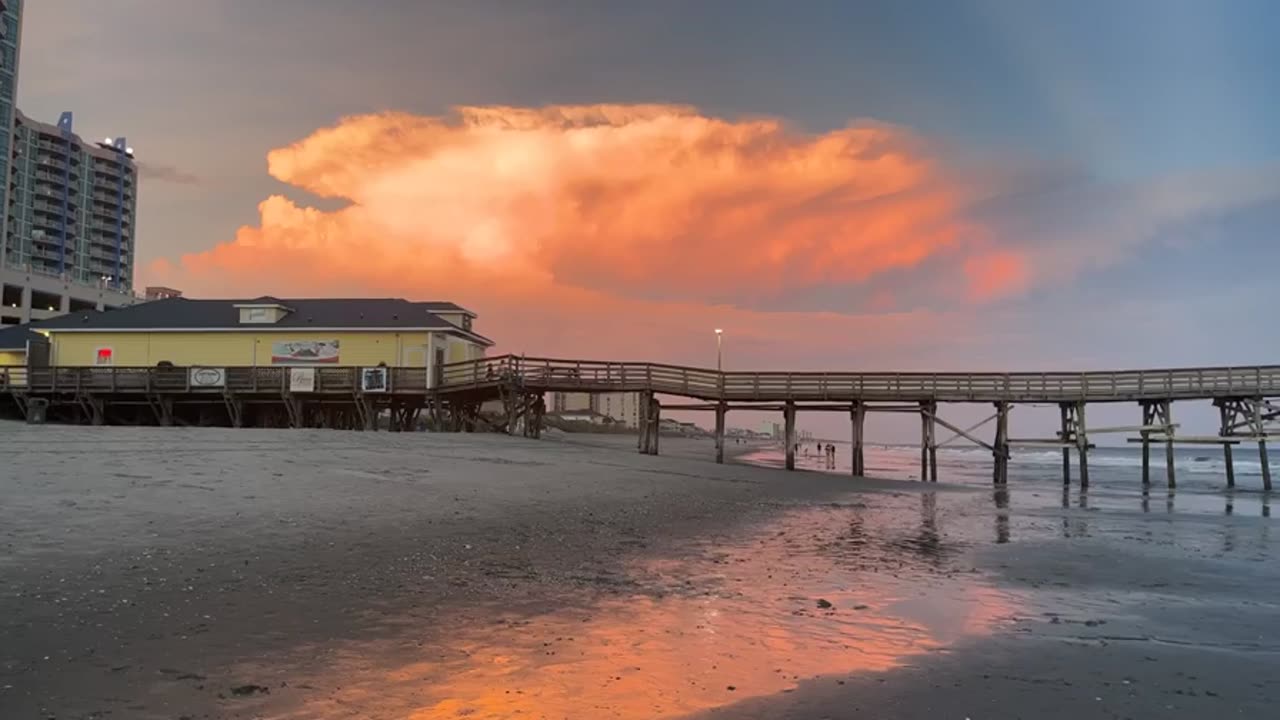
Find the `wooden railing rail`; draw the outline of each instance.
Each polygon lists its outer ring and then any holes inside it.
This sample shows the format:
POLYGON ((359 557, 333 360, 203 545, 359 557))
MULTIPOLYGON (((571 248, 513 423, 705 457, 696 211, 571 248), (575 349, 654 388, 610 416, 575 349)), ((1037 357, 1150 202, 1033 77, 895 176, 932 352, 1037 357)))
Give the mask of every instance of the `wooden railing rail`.
MULTIPOLYGON (((426 368, 389 368, 389 392, 426 393, 433 389, 449 394, 513 383, 534 391, 649 391, 711 400, 754 401, 835 401, 857 399, 884 401, 1057 402, 1269 396, 1280 395, 1280 365, 1079 372, 984 373, 724 371, 659 363, 590 361, 506 355, 448 364, 435 369, 437 382, 430 384, 426 368)), ((277 393, 289 391, 289 367, 226 367, 224 385, 215 387, 192 386, 190 367, 88 367, 34 368, 0 366, 0 391, 35 393, 163 393, 186 392, 277 393)), ((361 367, 316 367, 314 392, 345 393, 360 392, 361 367)))
POLYGON ((988 401, 1089 401, 1265 395, 1280 392, 1280 366, 1267 366, 1073 372, 996 373, 945 373, 899 372, 892 373, 724 371, 656 363, 630 363, 502 356, 446 365, 442 370, 442 390, 448 392, 503 382, 516 382, 535 390, 648 391, 724 400, 838 400, 842 399, 988 401))

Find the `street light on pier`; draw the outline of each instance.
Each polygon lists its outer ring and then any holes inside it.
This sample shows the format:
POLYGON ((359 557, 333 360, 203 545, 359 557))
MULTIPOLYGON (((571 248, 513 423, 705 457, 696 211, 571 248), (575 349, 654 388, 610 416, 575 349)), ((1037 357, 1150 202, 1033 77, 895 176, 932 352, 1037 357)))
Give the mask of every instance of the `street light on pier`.
POLYGON ((722 345, 723 331, 720 327, 714 330, 717 340, 717 370, 718 372, 722 371, 722 345))

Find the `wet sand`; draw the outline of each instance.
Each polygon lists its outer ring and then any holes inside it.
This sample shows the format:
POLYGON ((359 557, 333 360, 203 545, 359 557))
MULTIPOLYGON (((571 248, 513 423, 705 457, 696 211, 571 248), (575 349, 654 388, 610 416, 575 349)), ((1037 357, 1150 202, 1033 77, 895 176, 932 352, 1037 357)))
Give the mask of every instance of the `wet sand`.
POLYGON ((1280 692, 1280 634, 1273 630, 1280 588, 1271 517, 1184 515, 1162 499, 1090 505, 1088 495, 1014 481, 1007 495, 981 489, 868 480, 710 463, 711 441, 663 439, 664 457, 639 456, 630 438, 542 441, 485 436, 279 431, 2 426, 0 437, 0 718, 857 718, 1270 717, 1280 692))

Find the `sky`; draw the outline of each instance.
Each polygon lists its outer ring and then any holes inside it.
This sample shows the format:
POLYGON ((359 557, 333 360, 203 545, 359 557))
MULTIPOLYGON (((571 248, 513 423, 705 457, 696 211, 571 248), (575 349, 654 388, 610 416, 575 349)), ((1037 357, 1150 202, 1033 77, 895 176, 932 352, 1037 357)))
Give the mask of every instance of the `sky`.
MULTIPOLYGON (((1280 248, 1280 5, 1266 0, 1127 0, 1042 3, 995 0, 593 2, 213 0, 39 0, 25 8, 18 106, 46 121, 70 109, 84 137, 127 135, 141 163, 137 284, 173 285, 191 296, 388 296, 452 300, 475 309, 498 352, 713 365, 716 327, 725 329, 725 364, 729 369, 952 370, 1062 370, 1269 363, 1277 354, 1272 287, 1280 248)), ((1209 429, 1210 408, 1188 408, 1189 425, 1209 429)), ((833 419, 812 418, 812 430, 843 438, 833 419)), ((916 431, 884 421, 890 440, 916 431)), ((1128 424, 1137 408, 1104 410, 1128 424)))

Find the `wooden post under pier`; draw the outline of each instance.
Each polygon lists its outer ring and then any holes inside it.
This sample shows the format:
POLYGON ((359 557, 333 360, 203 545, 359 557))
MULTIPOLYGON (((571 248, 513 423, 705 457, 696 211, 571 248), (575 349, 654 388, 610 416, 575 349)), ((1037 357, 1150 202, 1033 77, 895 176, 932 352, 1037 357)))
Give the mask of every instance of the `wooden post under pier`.
POLYGON ((661 402, 655 397, 650 397, 650 404, 651 438, 649 452, 652 455, 659 455, 660 448, 661 410, 661 402))
POLYGON ((727 405, 722 402, 717 405, 715 412, 715 431, 716 453, 716 463, 724 464, 725 448, 726 420, 727 405))
POLYGON ((1089 484, 1088 459, 1088 451, 1089 447, 1086 427, 1086 403, 1082 401, 1075 405, 1075 437, 1079 454, 1080 476, 1080 485, 1082 489, 1087 488, 1089 484))
POLYGON ((1259 440, 1259 449, 1264 491, 1272 491, 1272 481, 1266 442, 1265 438, 1259 440))
POLYGON ((919 479, 923 482, 928 480, 928 433, 929 417, 926 409, 927 403, 921 401, 920 406, 921 430, 920 459, 920 474, 919 479))
POLYGON ((936 402, 926 401, 920 401, 920 410, 922 425, 921 464, 921 481, 928 481, 937 482, 938 477, 937 470, 936 420, 937 406, 936 402))
POLYGON ((652 438, 654 431, 654 420, 651 416, 653 400, 653 392, 641 392, 639 397, 637 410, 639 427, 638 450, 640 454, 651 454, 652 438))
POLYGON ((1147 428, 1152 424, 1152 408, 1151 403, 1147 402, 1141 403, 1142 411, 1142 420, 1140 433, 1142 448, 1142 485, 1147 488, 1150 484, 1150 432, 1147 428))
POLYGON ((996 430, 995 439, 992 446, 994 459, 993 482, 997 485, 1005 485, 1008 481, 1009 443, 1008 428, 1008 415, 1009 405, 1005 402, 995 402, 996 412, 996 430))
POLYGON ((1252 419, 1253 431, 1258 439, 1259 452, 1264 491, 1272 491, 1272 484, 1269 461, 1266 444, 1265 425, 1262 413, 1265 402, 1264 398, 1258 397, 1252 401, 1252 419))
MULTIPOLYGON (((1220 423, 1219 435, 1224 437, 1231 434, 1231 415, 1224 401, 1216 398, 1214 402, 1219 411, 1220 423)), ((1226 468, 1227 488, 1234 488, 1235 482, 1232 444, 1228 442, 1223 442, 1224 458, 1226 468)))
MULTIPOLYGON (((1061 430, 1060 435, 1061 440, 1065 443, 1069 442, 1071 437, 1070 413, 1068 404, 1062 403, 1060 406, 1061 430)), ((1063 480, 1064 486, 1069 486, 1070 482, 1070 448, 1064 445, 1062 449, 1062 462, 1063 480)))
POLYGON ((851 473, 856 476, 861 476, 865 475, 864 450, 864 433, 866 413, 865 405, 861 402, 856 402, 851 411, 852 436, 851 451, 851 473))
POLYGON ((1232 445, 1229 443, 1223 443, 1224 455, 1224 459, 1226 470, 1227 488, 1234 488, 1235 482, 1232 445))
POLYGON ((788 470, 795 470, 796 432, 796 415, 795 402, 790 400, 786 402, 784 412, 784 421, 785 429, 784 436, 786 445, 785 450, 785 468, 788 470))
POLYGON ((1174 438, 1173 440, 1174 428, 1171 416, 1171 400, 1165 400, 1161 402, 1162 409, 1163 421, 1165 428, 1166 461, 1167 481, 1167 487, 1171 489, 1176 488, 1174 445, 1174 438))

